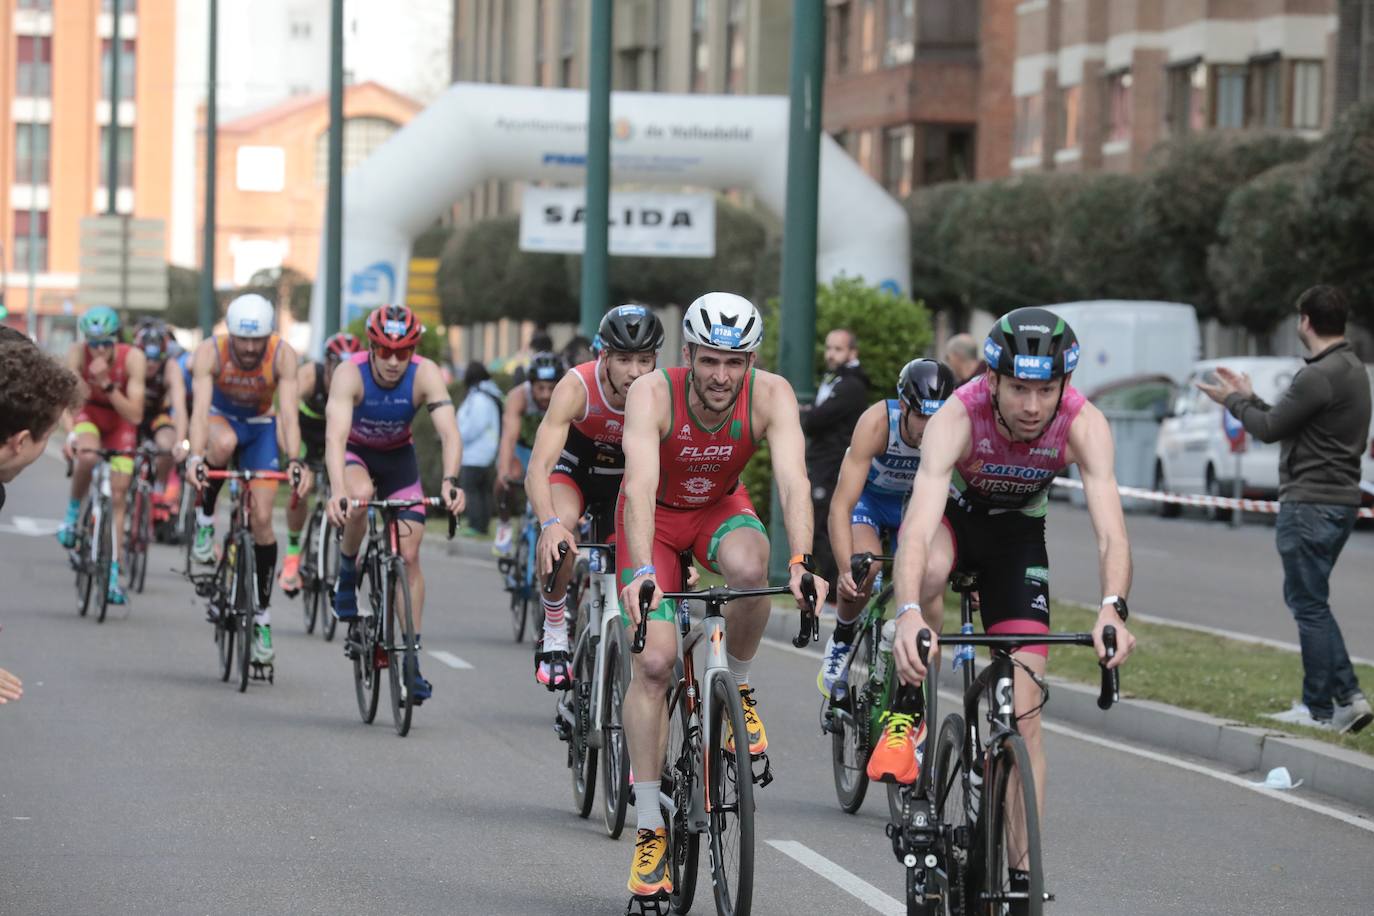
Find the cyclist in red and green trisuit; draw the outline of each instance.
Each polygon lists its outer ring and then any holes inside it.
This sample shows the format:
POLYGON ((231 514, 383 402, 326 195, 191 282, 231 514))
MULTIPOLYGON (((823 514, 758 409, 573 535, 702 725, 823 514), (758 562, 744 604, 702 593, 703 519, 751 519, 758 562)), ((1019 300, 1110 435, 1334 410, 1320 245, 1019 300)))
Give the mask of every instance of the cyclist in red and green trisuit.
MULTIPOLYGON (((628 392, 624 436, 625 470, 617 514, 622 612, 627 623, 639 622, 638 592, 643 581, 656 583, 643 653, 633 656, 633 676, 623 706, 624 728, 635 778, 638 835, 628 884, 632 895, 651 896, 672 890, 665 857, 666 833, 658 799, 668 726, 664 699, 673 675, 677 649, 674 607, 662 598, 662 589, 681 585, 680 552, 691 549, 699 563, 722 574, 731 588, 766 586, 770 543, 739 476, 760 442, 769 442, 790 548, 790 589, 801 607, 800 577, 810 568, 813 523, 810 485, 801 457, 805 448, 795 393, 778 375, 754 368, 755 353, 762 339, 762 320, 756 308, 741 296, 719 292, 704 295, 688 306, 683 319, 686 367, 661 370, 639 378, 628 392)), ((727 607, 727 661, 740 690, 751 754, 763 754, 768 743, 749 682, 750 669, 771 610, 767 598, 735 601, 727 607)), ((817 606, 824 602, 827 584, 816 578, 817 606)))

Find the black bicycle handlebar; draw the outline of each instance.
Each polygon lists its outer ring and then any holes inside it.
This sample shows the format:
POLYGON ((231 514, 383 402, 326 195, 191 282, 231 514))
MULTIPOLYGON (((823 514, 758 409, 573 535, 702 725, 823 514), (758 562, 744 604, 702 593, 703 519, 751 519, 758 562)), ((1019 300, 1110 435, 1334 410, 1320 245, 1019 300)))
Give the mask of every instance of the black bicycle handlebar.
MULTIPOLYGON (((442 508, 445 504, 443 498, 439 497, 408 498, 379 500, 375 499, 365 500, 351 499, 347 497, 339 497, 338 504, 343 511, 352 508, 402 509, 420 506, 442 508)), ((457 516, 450 513, 448 539, 453 539, 457 530, 457 516)))
MULTIPOLYGON (((678 600, 700 600, 707 604, 722 605, 729 601, 745 598, 790 594, 790 585, 759 588, 736 589, 725 586, 718 586, 698 591, 663 592, 663 597, 678 600)), ((819 636, 819 619, 816 613, 817 594, 813 575, 809 572, 802 575, 800 586, 804 600, 799 635, 792 640, 794 647, 803 648, 819 636)), ((641 590, 641 609, 644 605, 643 594, 641 590)))
POLYGON ((850 561, 851 565, 851 574, 856 586, 861 584, 866 578, 873 562, 885 563, 892 562, 894 558, 892 556, 876 555, 871 552, 865 552, 851 555, 850 561))
POLYGON ((550 572, 545 578, 543 589, 545 595, 551 594, 556 584, 556 580, 564 562, 569 553, 567 541, 560 541, 557 546, 558 556, 550 572))
MULTIPOLYGON (((1108 710, 1115 702, 1119 701, 1119 668, 1108 668, 1106 664, 1100 663, 1101 673, 1101 684, 1099 697, 1097 703, 1099 709, 1108 710)), ((1102 636, 1106 658, 1109 660, 1115 657, 1117 649, 1116 630, 1114 626, 1108 625, 1103 628, 1102 636)))
POLYGON ((641 585, 640 592, 638 598, 640 613, 639 619, 632 642, 631 651, 635 654, 641 654, 645 646, 649 607, 652 601, 655 585, 654 580, 646 580, 641 585))

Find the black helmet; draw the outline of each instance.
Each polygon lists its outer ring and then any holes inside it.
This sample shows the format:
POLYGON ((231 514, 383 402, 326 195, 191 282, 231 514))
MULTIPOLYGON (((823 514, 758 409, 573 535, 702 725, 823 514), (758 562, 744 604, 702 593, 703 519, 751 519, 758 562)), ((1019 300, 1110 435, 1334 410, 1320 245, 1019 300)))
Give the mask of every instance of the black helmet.
POLYGON ((984 356, 989 367, 999 374, 1025 380, 1046 381, 1065 377, 1075 370, 1079 356, 1079 346, 1074 332, 1064 320, 1046 308, 1024 307, 1009 312, 995 323, 984 344, 984 356))
POLYGON ((615 351, 632 353, 657 351, 662 345, 664 338, 664 330, 657 316, 645 306, 626 303, 607 312, 600 323, 598 335, 604 348, 615 351))
POLYGON ((952 394, 955 388, 955 380, 952 370, 942 362, 928 358, 919 358, 909 362, 902 370, 898 378, 897 391, 900 400, 917 413, 927 416, 934 414, 952 394))
POLYGON ((541 352, 533 355, 529 363, 527 375, 528 380, 532 382, 540 382, 547 381, 558 382, 566 371, 561 359, 553 353, 541 352))

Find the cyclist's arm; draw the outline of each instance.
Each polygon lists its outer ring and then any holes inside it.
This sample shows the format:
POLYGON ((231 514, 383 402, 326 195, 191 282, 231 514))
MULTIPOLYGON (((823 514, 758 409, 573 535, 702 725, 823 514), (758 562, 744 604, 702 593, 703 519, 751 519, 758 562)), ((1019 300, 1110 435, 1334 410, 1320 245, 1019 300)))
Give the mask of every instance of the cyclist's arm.
POLYGON ((419 400, 429 413, 435 430, 440 438, 443 474, 443 478, 458 477, 462 455, 461 439, 457 428, 455 408, 438 366, 428 359, 423 359, 417 369, 415 389, 419 400))
POLYGON ((298 357, 293 348, 283 340, 278 343, 276 354, 276 364, 278 409, 284 452, 292 459, 298 459, 301 454, 301 443, 299 421, 298 357))
POLYGON ((334 369, 326 409, 325 460, 331 491, 336 496, 345 495, 344 471, 348 437, 352 427, 353 411, 362 391, 362 380, 357 365, 345 360, 334 369))
POLYGON ((791 386, 783 377, 759 371, 755 377, 756 392, 761 386, 765 396, 761 411, 764 422, 762 433, 770 448, 771 462, 783 512, 785 528, 791 555, 810 554, 813 545, 814 522, 810 483, 804 462, 797 459, 805 453, 805 438, 801 428, 797 400, 791 386))
POLYGON ((1122 507, 1114 471, 1114 445, 1109 424, 1099 409, 1090 403, 1085 405, 1069 429, 1069 458, 1077 463, 1080 471, 1088 510, 1097 541, 1101 582, 1104 596, 1116 595, 1126 597, 1132 580, 1132 563, 1122 507))
POLYGON ((204 457, 208 437, 209 411, 212 399, 215 380, 216 349, 214 339, 210 338, 202 342, 197 348, 192 359, 193 403, 190 420, 190 455, 204 457))
POLYGON ((636 379, 627 393, 622 449, 625 455, 625 470, 621 488, 624 500, 624 526, 631 569, 637 569, 652 564, 652 550, 654 537, 655 497, 659 482, 659 443, 664 432, 663 423, 671 413, 666 381, 662 373, 653 373, 636 379))
MULTIPOLYGON (((551 486, 549 478, 566 442, 571 422, 582 415, 586 407, 586 390, 576 373, 569 372, 564 375, 555 388, 547 411, 538 428, 525 481, 526 494, 541 524, 555 515, 551 486)), ((576 521, 568 518, 562 526, 570 531, 576 530, 576 521)))
POLYGON ((829 538, 836 561, 842 571, 846 568, 853 549, 852 513, 864 487, 872 460, 886 446, 887 416, 886 401, 881 401, 867 408, 859 419, 841 465, 838 480, 832 495, 828 520, 829 538))
POLYGON ((136 426, 141 422, 145 405, 146 373, 146 357, 142 351, 137 349, 130 349, 125 358, 125 368, 128 378, 126 389, 122 392, 116 387, 108 396, 112 407, 123 420, 136 426))
POLYGON ((518 461, 515 455, 515 448, 520 431, 522 417, 526 404, 526 390, 524 385, 514 387, 508 394, 505 401, 501 435, 498 450, 497 471, 499 477, 517 479, 521 476, 518 461))
MULTIPOLYGON (((70 346, 65 359, 66 367, 77 377, 80 400, 84 403, 90 397, 90 389, 84 377, 83 370, 83 353, 84 345, 78 341, 70 346)), ((61 421, 64 433, 70 433, 75 425, 73 411, 63 411, 61 421)))
POLYGON ((183 443, 187 438, 189 425, 188 421, 185 385, 182 373, 174 361, 168 360, 163 367, 164 380, 167 390, 168 408, 170 412, 177 443, 183 443))
POLYGON ((317 363, 312 360, 302 363, 296 371, 297 389, 304 401, 304 393, 312 391, 314 386, 317 363))
POLYGON ((898 607, 909 602, 919 602, 921 584, 926 568, 928 546, 943 518, 953 467, 968 448, 971 436, 970 422, 964 404, 952 397, 928 422, 923 436, 921 461, 915 479, 912 496, 904 516, 894 572, 895 596, 898 607))

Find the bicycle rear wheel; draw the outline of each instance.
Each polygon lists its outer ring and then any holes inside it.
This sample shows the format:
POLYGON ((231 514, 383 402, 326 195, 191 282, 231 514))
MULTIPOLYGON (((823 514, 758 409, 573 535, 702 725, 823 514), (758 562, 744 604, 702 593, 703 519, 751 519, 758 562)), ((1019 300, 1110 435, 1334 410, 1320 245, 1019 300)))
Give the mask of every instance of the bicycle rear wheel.
POLYGON ((669 866, 673 885, 670 900, 674 913, 685 913, 690 910, 694 897, 698 874, 700 835, 691 829, 691 812, 694 780, 699 776, 701 748, 699 735, 694 738, 689 715, 687 689, 683 682, 683 667, 680 661, 676 665, 674 690, 670 690, 668 755, 661 778, 661 791, 673 800, 675 811, 663 811, 668 837, 669 866))
POLYGON ((151 537, 151 524, 149 499, 147 491, 142 489, 139 483, 135 483, 130 491, 130 501, 126 522, 127 534, 124 544, 124 568, 128 588, 137 593, 143 593, 143 582, 146 577, 147 546, 151 537))
POLYGON ((300 573, 305 632, 308 636, 314 633, 321 608, 322 589, 320 588, 319 571, 317 560, 321 507, 317 504, 309 516, 301 552, 300 573))
POLYGON ((530 553, 528 540, 522 535, 516 543, 513 578, 514 586, 511 592, 511 603, 512 625, 515 643, 521 643, 524 638, 533 588, 529 575, 530 553))
POLYGON ((1008 874, 1009 867, 1029 871, 1026 907, 1017 911, 1037 916, 1043 913, 1044 895, 1038 816, 1033 776, 1024 740, 1018 735, 1005 735, 991 757, 985 785, 984 812, 985 867, 983 885, 993 913, 1007 912, 1002 903, 1012 891, 1008 874))
POLYGON ((411 599, 405 562, 400 556, 390 559, 384 578, 393 589, 392 613, 385 618, 387 655, 389 668, 390 696, 394 725, 399 737, 405 737, 410 730, 414 705, 414 681, 418 667, 411 599))
POLYGON ((253 544, 247 532, 241 531, 237 542, 238 598, 234 612, 238 628, 239 650, 239 692, 245 692, 251 678, 252 656, 254 641, 254 625, 257 608, 257 582, 253 544))
POLYGON ((597 725, 592 719, 592 703, 595 685, 595 651, 589 639, 576 644, 571 664, 574 681, 572 689, 566 693, 572 728, 569 737, 569 765, 571 770, 574 805, 579 817, 586 818, 590 815, 595 796, 598 750, 590 745, 588 738, 597 725))
POLYGON ((754 831, 753 774, 742 705, 736 685, 722 673, 716 673, 709 686, 712 700, 712 720, 709 724, 706 768, 708 807, 708 830, 710 845, 713 886, 718 914, 722 916, 747 916, 751 909, 754 859, 754 831), (733 752, 726 747, 727 726, 735 738, 733 752))
POLYGON ((908 869, 908 914, 931 914, 942 913, 958 916, 966 912, 967 902, 971 897, 966 881, 978 856, 970 854, 968 847, 973 828, 973 812, 969 806, 961 749, 966 733, 962 715, 950 713, 940 727, 933 754, 928 755, 931 776, 929 790, 933 798, 937 821, 953 833, 952 843, 945 845, 945 852, 954 852, 953 856, 943 855, 935 870, 922 867, 908 869), (943 907, 928 902, 930 890, 937 890, 943 898, 943 907))
POLYGON ((849 706, 848 715, 842 716, 832 732, 832 769, 837 798, 843 811, 853 814, 862 806, 869 783, 867 772, 868 755, 871 748, 870 725, 871 699, 870 680, 875 654, 873 627, 866 625, 860 627, 844 678, 848 686, 849 706))
POLYGON ((109 500, 102 497, 98 538, 98 549, 96 567, 93 575, 95 594, 91 597, 97 603, 99 623, 104 623, 107 614, 113 543, 112 523, 109 500))
POLYGON ((601 761, 603 817, 607 834, 613 839, 618 839, 624 827, 628 805, 630 765, 623 727, 623 703, 630 679, 629 663, 623 653, 624 642, 614 637, 605 648, 605 665, 603 695, 603 752, 601 761))

